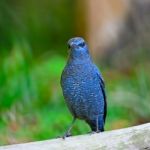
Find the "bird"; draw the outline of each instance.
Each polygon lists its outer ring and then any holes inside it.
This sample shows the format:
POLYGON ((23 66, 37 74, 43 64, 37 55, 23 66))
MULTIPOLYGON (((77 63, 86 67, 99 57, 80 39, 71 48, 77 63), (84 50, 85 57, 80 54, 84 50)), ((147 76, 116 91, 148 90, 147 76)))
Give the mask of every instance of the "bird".
POLYGON ((71 38, 68 42, 69 56, 66 64, 62 72, 61 76, 61 80, 60 82, 64 98, 67 105, 73 117, 73 120, 63 137, 65 138, 66 137, 71 136, 71 131, 76 119, 84 120, 90 127, 92 132, 96 133, 103 132, 107 113, 107 106, 104 80, 98 68, 94 63, 89 52, 89 49, 87 44, 83 38, 81 37, 73 37, 75 38, 71 38))

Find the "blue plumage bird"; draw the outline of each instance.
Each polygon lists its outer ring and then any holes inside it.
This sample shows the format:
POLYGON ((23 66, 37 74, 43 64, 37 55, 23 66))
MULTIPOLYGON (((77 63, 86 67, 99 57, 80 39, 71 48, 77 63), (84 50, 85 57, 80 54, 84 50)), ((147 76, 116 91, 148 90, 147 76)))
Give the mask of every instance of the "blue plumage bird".
POLYGON ((71 125, 65 134, 64 138, 65 137, 69 136, 73 125, 76 119, 81 119, 88 123, 91 128, 92 131, 96 132, 100 132, 104 131, 104 127, 107 110, 106 98, 105 91, 105 87, 103 79, 98 69, 91 59, 89 52, 88 47, 83 38, 79 37, 75 37, 77 38, 73 38, 68 41, 69 52, 69 56, 68 61, 62 73, 61 78, 61 85, 64 97, 68 107, 74 118, 71 125))

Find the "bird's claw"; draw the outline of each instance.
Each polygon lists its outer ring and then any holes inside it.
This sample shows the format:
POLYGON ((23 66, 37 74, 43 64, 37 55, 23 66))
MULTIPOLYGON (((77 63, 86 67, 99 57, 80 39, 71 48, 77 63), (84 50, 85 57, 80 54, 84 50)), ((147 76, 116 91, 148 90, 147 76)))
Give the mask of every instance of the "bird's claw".
POLYGON ((100 133, 102 131, 99 130, 97 131, 93 131, 89 132, 90 135, 97 134, 95 133, 100 133))
POLYGON ((66 133, 61 137, 64 139, 67 137, 69 137, 73 135, 69 132, 68 134, 68 132, 66 133))
POLYGON ((102 131, 98 130, 97 129, 96 133, 100 133, 102 131))

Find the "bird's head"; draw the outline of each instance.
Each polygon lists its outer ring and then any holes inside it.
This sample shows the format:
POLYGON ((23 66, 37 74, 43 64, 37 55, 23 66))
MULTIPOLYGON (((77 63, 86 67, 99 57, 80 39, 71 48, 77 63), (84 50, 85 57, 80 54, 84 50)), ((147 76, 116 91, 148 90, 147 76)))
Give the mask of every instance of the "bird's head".
POLYGON ((88 47, 86 43, 83 38, 79 37, 74 37, 76 38, 71 38, 68 42, 68 47, 70 51, 70 55, 72 58, 83 59, 87 57, 89 57, 89 52, 88 47))

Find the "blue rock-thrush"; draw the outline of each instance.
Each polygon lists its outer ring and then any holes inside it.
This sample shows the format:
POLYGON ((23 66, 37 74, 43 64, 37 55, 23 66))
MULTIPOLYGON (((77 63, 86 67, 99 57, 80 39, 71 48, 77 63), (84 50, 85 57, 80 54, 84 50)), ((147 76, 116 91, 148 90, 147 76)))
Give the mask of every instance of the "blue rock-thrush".
POLYGON ((61 85, 64 97, 68 107, 74 118, 69 128, 65 134, 64 137, 69 136, 73 125, 76 119, 81 119, 88 123, 91 128, 92 132, 100 132, 104 131, 104 127, 107 110, 107 105, 106 101, 105 88, 104 82, 101 74, 96 66, 93 62, 91 57, 89 53, 88 47, 86 43, 83 38, 79 37, 74 37, 76 38, 73 38, 68 41, 69 53, 69 57, 66 65, 62 73, 61 78, 61 85))

